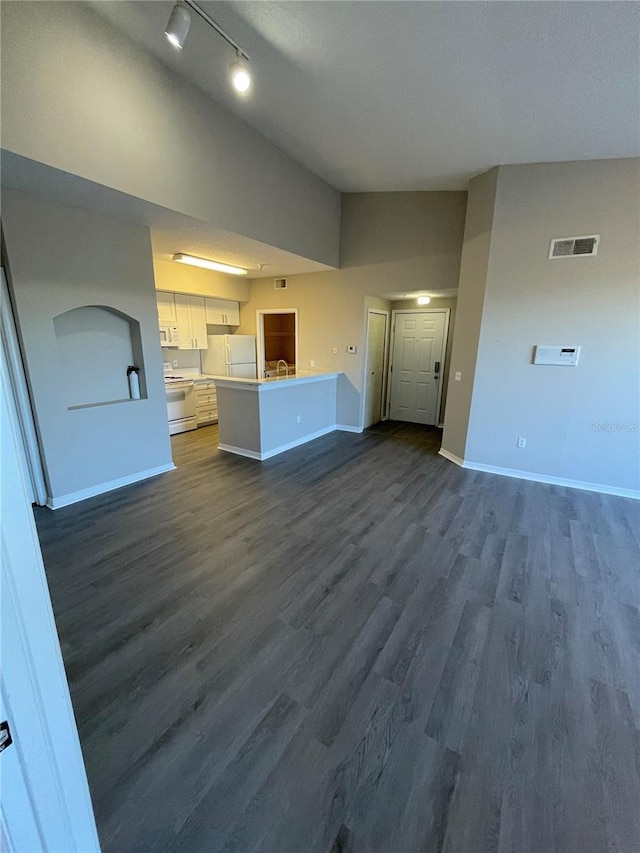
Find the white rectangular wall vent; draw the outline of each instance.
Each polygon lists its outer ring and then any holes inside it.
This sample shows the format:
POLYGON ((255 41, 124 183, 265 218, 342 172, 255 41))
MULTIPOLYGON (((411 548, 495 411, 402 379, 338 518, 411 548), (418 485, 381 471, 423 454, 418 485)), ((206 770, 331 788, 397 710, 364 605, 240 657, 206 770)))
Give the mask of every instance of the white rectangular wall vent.
POLYGON ((549 259, 576 257, 595 256, 597 253, 600 235, 583 236, 566 238, 554 238, 551 242, 549 254, 549 259))
POLYGON ((274 289, 278 290, 282 290, 287 289, 288 283, 287 278, 274 278, 274 289))

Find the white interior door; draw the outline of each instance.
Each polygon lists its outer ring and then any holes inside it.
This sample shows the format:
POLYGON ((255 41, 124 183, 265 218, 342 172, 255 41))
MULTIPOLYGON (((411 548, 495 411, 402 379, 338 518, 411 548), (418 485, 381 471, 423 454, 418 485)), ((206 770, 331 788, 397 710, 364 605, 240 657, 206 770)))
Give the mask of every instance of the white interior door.
POLYGON ((2 455, 1 484, 2 525, 1 530, 1 621, 0 644, 2 659, 0 686, 0 721, 8 721, 13 743, 0 752, 2 791, 0 809, 0 839, 3 851, 21 853, 37 851, 100 851, 81 751, 58 640, 33 516, 19 462, 18 437, 10 418, 6 390, 4 385, 0 392, 2 455))
POLYGON ((392 365, 390 379, 390 419, 428 425, 437 424, 440 376, 442 375, 446 321, 446 311, 396 313, 392 365))
POLYGON ((365 368, 366 381, 365 386, 365 396, 364 429, 381 421, 382 416, 386 342, 388 314, 370 310, 368 314, 367 331, 367 352, 365 368))

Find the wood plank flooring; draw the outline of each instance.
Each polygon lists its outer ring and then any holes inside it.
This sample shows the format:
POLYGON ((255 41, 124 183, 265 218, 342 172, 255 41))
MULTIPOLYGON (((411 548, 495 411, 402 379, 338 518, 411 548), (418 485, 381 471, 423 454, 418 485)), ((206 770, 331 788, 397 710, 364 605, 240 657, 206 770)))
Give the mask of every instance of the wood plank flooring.
POLYGON ((634 853, 640 852, 640 505, 634 501, 463 470, 438 456, 439 431, 390 422, 359 435, 335 433, 262 464, 218 452, 215 426, 172 438, 177 471, 65 509, 36 515, 103 851, 198 851, 220 853, 634 853))

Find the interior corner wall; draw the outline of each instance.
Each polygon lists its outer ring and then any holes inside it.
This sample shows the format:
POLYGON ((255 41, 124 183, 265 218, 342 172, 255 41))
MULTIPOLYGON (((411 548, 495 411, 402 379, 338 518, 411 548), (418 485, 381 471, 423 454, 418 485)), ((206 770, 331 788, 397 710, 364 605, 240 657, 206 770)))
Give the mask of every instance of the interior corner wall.
POLYGON ((147 473, 172 467, 160 346, 157 331, 157 315, 149 229, 145 227, 98 217, 84 210, 40 200, 16 191, 2 192, 2 223, 9 279, 43 457, 50 498, 54 506, 73 500, 86 491, 97 493, 118 480, 134 480, 147 473), (61 360, 54 327, 54 317, 83 306, 104 306, 129 317, 139 324, 140 344, 144 362, 147 399, 70 409, 64 391, 66 381, 89 369, 85 363, 71 366, 72 376, 61 360))
POLYGON ((348 265, 340 270, 288 276, 288 290, 275 290, 273 278, 251 280, 250 302, 241 307, 241 325, 237 332, 244 334, 256 334, 256 313, 258 309, 297 308, 299 313, 299 356, 301 369, 309 370, 313 359, 316 369, 343 371, 338 383, 337 420, 339 424, 358 428, 361 424, 361 406, 366 318, 367 297, 381 297, 390 292, 452 289, 457 288, 465 218, 466 192, 439 192, 358 193, 343 195, 341 253, 348 265), (356 354, 346 353, 349 345, 356 346, 356 354))
POLYGON ((489 264, 470 416, 464 458, 469 463, 526 473, 535 478, 565 481, 577 486, 640 495, 640 245, 640 159, 622 159, 499 167, 489 264), (601 234, 597 256, 548 260, 551 238, 601 234), (581 346, 578 367, 533 365, 533 348, 539 344, 581 346), (525 449, 516 447, 520 435, 528 440, 525 449))
POLYGON ((2 4, 2 78, 1 129, 3 149, 213 225, 334 267, 339 261, 340 194, 246 124, 151 55, 84 2, 22 2, 2 4))
POLYGON ((498 173, 497 168, 470 180, 460 266, 455 326, 451 350, 450 368, 446 392, 446 407, 444 411, 444 427, 442 449, 461 460, 464 459, 474 382, 476 362, 489 264, 498 173), (461 381, 455 379, 456 371, 461 373, 461 381))

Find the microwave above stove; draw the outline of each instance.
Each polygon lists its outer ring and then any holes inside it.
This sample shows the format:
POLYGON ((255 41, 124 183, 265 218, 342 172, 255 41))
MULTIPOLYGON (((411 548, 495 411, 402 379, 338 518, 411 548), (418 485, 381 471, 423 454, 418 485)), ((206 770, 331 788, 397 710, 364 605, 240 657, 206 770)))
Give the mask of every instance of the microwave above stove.
POLYGON ((179 340, 178 327, 169 325, 160 325, 159 331, 160 333, 160 342, 162 347, 179 347, 179 340))

